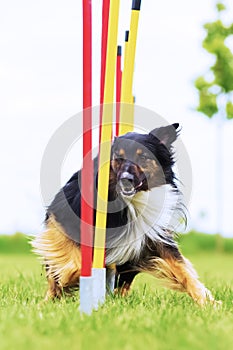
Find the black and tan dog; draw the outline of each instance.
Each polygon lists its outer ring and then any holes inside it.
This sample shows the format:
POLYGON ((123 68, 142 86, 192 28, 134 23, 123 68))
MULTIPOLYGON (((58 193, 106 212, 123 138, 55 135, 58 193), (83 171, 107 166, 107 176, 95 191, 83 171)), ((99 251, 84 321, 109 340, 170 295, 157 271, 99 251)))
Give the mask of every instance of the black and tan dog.
MULTIPOLYGON (((174 163, 172 151, 172 143, 176 140, 179 123, 155 129, 148 134, 131 133, 115 138, 112 147, 109 188, 106 247, 106 266, 111 274, 113 263, 115 267, 117 286, 123 296, 127 293, 134 278, 139 272, 146 272, 164 281, 166 286, 175 290, 186 292, 198 303, 202 305, 209 301, 214 303, 214 299, 210 292, 198 279, 197 274, 189 261, 182 256, 175 241, 175 231, 181 220, 185 218, 182 196, 177 187, 176 181, 172 167, 174 163)), ((80 185, 81 171, 77 171, 59 192, 47 210, 45 232, 38 235, 32 243, 35 251, 41 256, 46 268, 48 282, 49 286, 46 298, 60 297, 63 292, 69 291, 78 286, 81 266, 80 241, 80 204, 81 200, 80 185)), ((97 176, 98 160, 96 158, 94 180, 97 184, 97 176)))

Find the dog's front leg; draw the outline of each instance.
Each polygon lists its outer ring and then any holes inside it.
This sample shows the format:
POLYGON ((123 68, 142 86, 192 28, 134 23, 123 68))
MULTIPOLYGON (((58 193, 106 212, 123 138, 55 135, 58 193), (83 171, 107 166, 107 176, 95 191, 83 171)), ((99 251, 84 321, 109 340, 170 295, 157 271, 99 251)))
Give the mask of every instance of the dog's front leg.
POLYGON ((115 289, 115 293, 120 295, 124 297, 128 295, 129 294, 132 283, 135 277, 140 271, 134 265, 129 262, 124 263, 126 264, 116 266, 116 270, 115 289))
POLYGON ((197 273, 193 267, 189 260, 182 256, 177 248, 173 248, 168 251, 165 249, 161 257, 152 259, 149 261, 147 272, 148 272, 156 277, 163 280, 165 286, 178 291, 185 292, 197 303, 202 306, 209 302, 213 304, 217 304, 220 302, 216 302, 210 291, 199 281, 197 273))
POLYGON ((115 264, 111 264, 106 267, 106 291, 108 294, 112 294, 114 291, 115 282, 116 270, 116 266, 115 264))

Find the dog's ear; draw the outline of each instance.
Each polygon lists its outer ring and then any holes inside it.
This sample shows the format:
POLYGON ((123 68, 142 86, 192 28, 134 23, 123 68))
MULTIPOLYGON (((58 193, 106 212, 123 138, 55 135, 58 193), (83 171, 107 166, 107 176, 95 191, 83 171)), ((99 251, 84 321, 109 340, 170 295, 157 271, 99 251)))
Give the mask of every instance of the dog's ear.
POLYGON ((112 145, 116 143, 117 143, 118 137, 114 136, 113 140, 112 141, 112 145))
POLYGON ((177 129, 179 128, 179 123, 174 123, 174 124, 163 127, 157 128, 151 131, 150 134, 157 138, 160 142, 160 143, 164 145, 168 148, 170 148, 171 144, 175 141, 178 135, 177 129))
POLYGON ((114 136, 113 141, 112 139, 111 152, 111 159, 113 157, 114 149, 116 148, 118 137, 114 136))

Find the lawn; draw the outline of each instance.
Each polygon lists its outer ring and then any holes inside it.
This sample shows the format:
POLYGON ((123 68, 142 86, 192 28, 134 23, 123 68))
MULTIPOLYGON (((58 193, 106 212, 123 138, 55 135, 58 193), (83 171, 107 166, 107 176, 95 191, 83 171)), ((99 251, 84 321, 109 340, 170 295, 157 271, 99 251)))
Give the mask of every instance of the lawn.
POLYGON ((224 305, 219 309, 215 309, 211 306, 201 309, 186 295, 162 289, 152 277, 144 275, 138 276, 134 284, 131 295, 124 299, 117 297, 109 297, 104 306, 91 316, 80 316, 78 309, 79 305, 78 293, 73 297, 54 302, 44 303, 43 298, 46 288, 43 272, 36 258, 28 253, 20 254, 13 253, 0 255, 0 350, 37 350, 58 349, 108 350, 122 349, 126 350, 147 349, 169 350, 173 349, 196 350, 202 349, 221 350, 233 349, 233 259, 232 254, 226 253, 218 254, 212 251, 204 252, 187 255, 192 261, 200 274, 201 278, 217 298, 222 300, 224 305))

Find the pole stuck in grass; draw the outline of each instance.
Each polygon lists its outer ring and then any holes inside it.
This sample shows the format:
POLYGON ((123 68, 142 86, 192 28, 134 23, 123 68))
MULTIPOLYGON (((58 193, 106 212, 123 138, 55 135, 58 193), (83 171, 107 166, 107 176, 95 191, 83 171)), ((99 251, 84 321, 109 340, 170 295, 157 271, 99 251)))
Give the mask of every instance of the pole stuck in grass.
POLYGON ((83 0, 83 165, 81 177, 81 191, 82 195, 81 200, 81 220, 80 224, 81 236, 81 257, 82 261, 80 281, 80 312, 87 314, 91 314, 93 307, 93 280, 91 273, 93 246, 93 213, 94 191, 93 172, 92 147, 92 4, 91 0, 83 0))
POLYGON ((119 134, 121 135, 133 130, 134 123, 133 112, 134 107, 133 104, 133 96, 132 92, 134 67, 135 60, 136 46, 138 27, 140 10, 141 4, 141 0, 133 0, 132 5, 131 18, 128 42, 128 44, 126 40, 125 49, 125 55, 123 72, 122 77, 121 97, 120 118, 120 123, 119 134))
POLYGON ((108 198, 108 183, 110 167, 110 158, 112 134, 113 110, 115 73, 116 67, 117 45, 118 22, 120 1, 118 0, 110 0, 107 48, 104 94, 104 99, 102 121, 102 126, 99 159, 98 188, 95 231, 94 254, 92 274, 94 281, 94 303, 96 308, 105 301, 106 285, 105 254, 106 229, 108 198))

